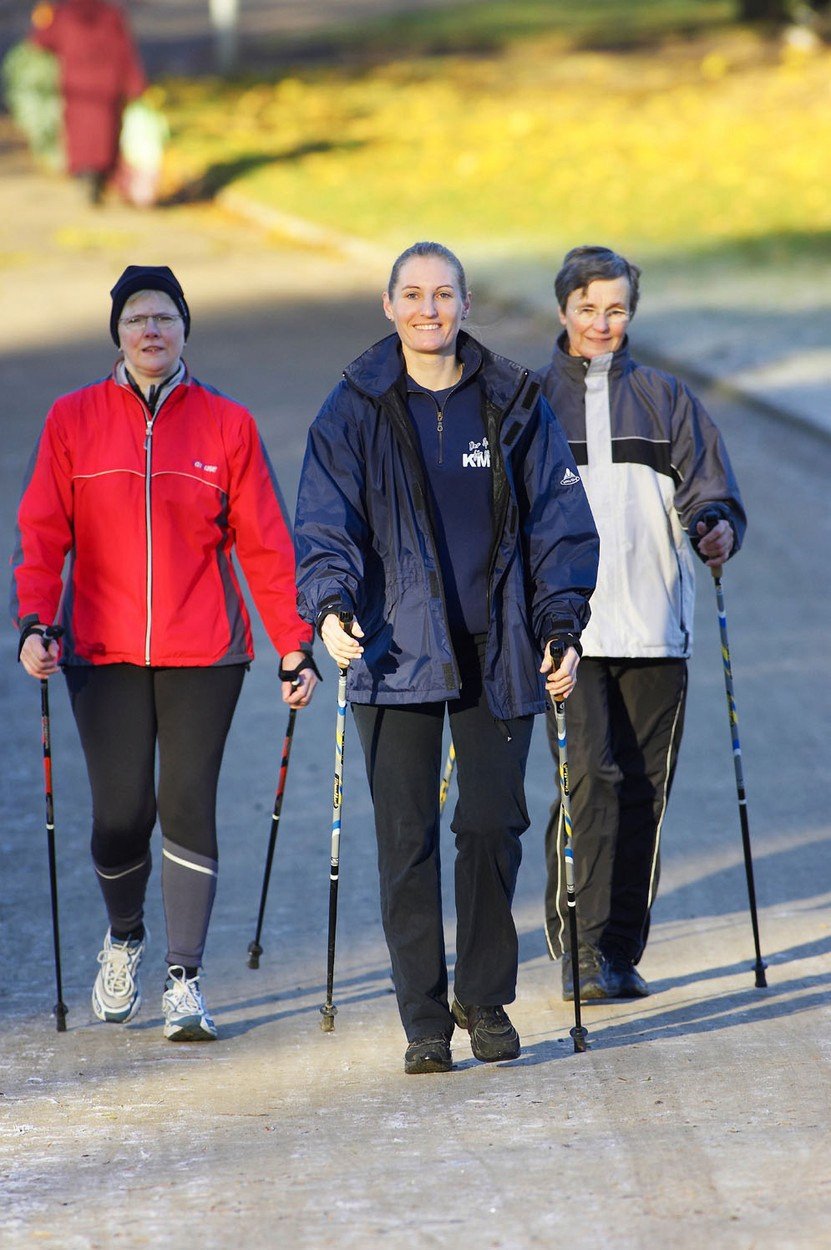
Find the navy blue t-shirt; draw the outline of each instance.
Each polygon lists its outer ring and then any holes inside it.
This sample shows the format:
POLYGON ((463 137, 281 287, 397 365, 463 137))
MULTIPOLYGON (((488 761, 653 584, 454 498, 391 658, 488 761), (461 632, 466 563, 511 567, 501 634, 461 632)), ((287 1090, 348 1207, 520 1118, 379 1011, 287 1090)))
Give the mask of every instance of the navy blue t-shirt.
POLYGON ((475 634, 487 632, 487 576, 493 538, 492 483, 489 446, 482 417, 480 390, 473 377, 443 391, 429 391, 407 377, 408 408, 418 436, 428 484, 432 497, 438 552, 451 631, 475 634))

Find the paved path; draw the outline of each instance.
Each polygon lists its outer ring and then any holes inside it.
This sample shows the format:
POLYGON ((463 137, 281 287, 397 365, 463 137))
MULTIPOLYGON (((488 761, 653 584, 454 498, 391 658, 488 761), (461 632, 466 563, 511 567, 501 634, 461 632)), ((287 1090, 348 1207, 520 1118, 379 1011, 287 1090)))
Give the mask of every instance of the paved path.
MULTIPOLYGON (((535 734, 528 784, 531 816, 516 911, 521 937, 520 993, 513 1013, 525 1046, 517 1063, 486 1068, 456 1039, 454 1073, 434 1078, 406 1078, 379 921, 368 795, 349 725, 335 1033, 324 1037, 318 1026, 325 962, 334 682, 332 673, 298 727, 259 973, 246 969, 285 715, 275 700, 275 667, 264 646, 246 684, 226 757, 220 800, 222 874, 207 958, 206 992, 223 1034, 215 1047, 173 1047, 161 1039, 162 926, 156 876, 152 883, 144 1008, 125 1030, 94 1023, 87 1002, 104 924, 87 856, 89 796, 61 683, 54 685, 54 742, 67 1034, 55 1033, 36 686, 14 665, 14 634, 0 632, 0 732, 2 739, 0 950, 0 1231, 8 1249, 123 1250, 195 1240, 203 1247, 381 1248, 475 1246, 508 1250, 575 1244, 591 1250, 818 1250, 828 1244, 829 904, 827 563, 831 445, 710 392, 706 395, 729 441, 752 518, 746 548, 726 578, 769 989, 755 989, 712 591, 702 576, 686 740, 668 821, 662 890, 643 970, 655 992, 646 1002, 597 1007, 588 1013, 592 1050, 575 1057, 569 1044, 570 1008, 562 1002, 541 934, 542 835, 553 783, 542 732, 535 734)), ((281 249, 212 210, 95 215, 63 181, 34 177, 0 129, 0 362, 4 416, 0 458, 0 531, 8 538, 20 474, 50 398, 107 370, 107 288, 128 261, 172 262, 191 298, 195 327, 188 355, 195 372, 248 402, 258 414, 289 498, 293 497, 306 425, 345 362, 383 329, 376 293, 384 277, 331 255, 281 249)), ((536 364, 547 352, 548 329, 489 305, 477 307, 475 331, 500 349, 536 364)))

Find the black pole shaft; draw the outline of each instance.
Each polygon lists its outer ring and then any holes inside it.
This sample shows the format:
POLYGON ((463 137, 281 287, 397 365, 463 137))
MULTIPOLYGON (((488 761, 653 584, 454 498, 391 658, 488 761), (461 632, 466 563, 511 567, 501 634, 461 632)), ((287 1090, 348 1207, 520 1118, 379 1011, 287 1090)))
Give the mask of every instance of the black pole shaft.
POLYGON ((41 699, 41 723, 48 859, 49 868, 56 991, 56 1002, 54 1011, 57 1032, 66 1032, 67 1008, 63 1000, 59 921, 57 871, 55 836, 50 722, 48 680, 43 678, 40 683, 41 699))
POLYGON ((278 833, 297 712, 295 708, 291 708, 283 744, 278 782, 270 829, 255 936, 248 948, 248 968, 259 969, 259 961, 262 954, 261 936, 272 867, 278 833))
POLYGON ((755 952, 755 986, 760 989, 767 986, 765 971, 766 965, 762 959, 761 950, 746 793, 744 784, 742 758, 730 651, 727 627, 726 613, 720 566, 714 566, 711 570, 715 587, 725 686, 736 782, 744 862, 747 885, 751 923, 755 952))

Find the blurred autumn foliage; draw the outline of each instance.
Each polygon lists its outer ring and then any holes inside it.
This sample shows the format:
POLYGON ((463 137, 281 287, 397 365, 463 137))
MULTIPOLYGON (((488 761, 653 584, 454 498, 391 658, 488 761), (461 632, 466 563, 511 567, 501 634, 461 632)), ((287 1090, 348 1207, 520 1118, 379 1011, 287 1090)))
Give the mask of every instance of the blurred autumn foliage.
MULTIPOLYGON (((561 17, 497 40, 476 55, 447 52, 404 56, 402 40, 364 62, 347 57, 342 69, 319 63, 290 70, 274 80, 234 83, 179 81, 166 84, 165 106, 173 130, 167 170, 168 190, 174 198, 207 198, 229 183, 257 201, 337 230, 392 246, 432 234, 460 245, 529 254, 576 239, 609 239, 640 254, 764 244, 805 249, 815 238, 827 249, 831 228, 828 160, 831 152, 831 51, 817 40, 782 40, 730 22, 722 7, 710 5, 710 25, 685 18, 676 28, 645 34, 644 12, 660 5, 623 1, 630 35, 616 48, 608 20, 604 39, 568 25, 557 3, 549 7, 561 17)), ((464 6, 483 21, 497 5, 464 6)), ((609 17, 615 0, 602 0, 609 17)))

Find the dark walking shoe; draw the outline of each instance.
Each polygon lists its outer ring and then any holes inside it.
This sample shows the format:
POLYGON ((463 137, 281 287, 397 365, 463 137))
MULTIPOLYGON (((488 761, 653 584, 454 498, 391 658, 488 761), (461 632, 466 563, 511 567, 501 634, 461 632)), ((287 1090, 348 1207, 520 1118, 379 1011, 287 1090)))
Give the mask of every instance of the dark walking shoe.
MULTIPOLYGON (((580 989, 580 1001, 594 1001, 620 997, 620 977, 611 964, 597 948, 582 945, 578 950, 580 989)), ((573 974, 571 952, 565 952, 562 961, 562 996, 564 1001, 574 1001, 573 974)))
POLYGON ((405 1053, 404 1066, 405 1074, 423 1074, 447 1072, 453 1068, 449 1038, 442 1036, 417 1039, 408 1045, 405 1053))
POLYGON ((469 1032, 471 1045, 474 1057, 483 1062, 495 1062, 515 1059, 520 1055, 521 1047, 518 1034, 502 1006, 476 1006, 464 1007, 454 998, 451 1011, 457 1024, 469 1032))
POLYGON ((618 982, 617 998, 634 998, 645 997, 650 994, 650 988, 644 979, 637 970, 633 962, 624 956, 615 954, 610 957, 608 962, 618 982))

